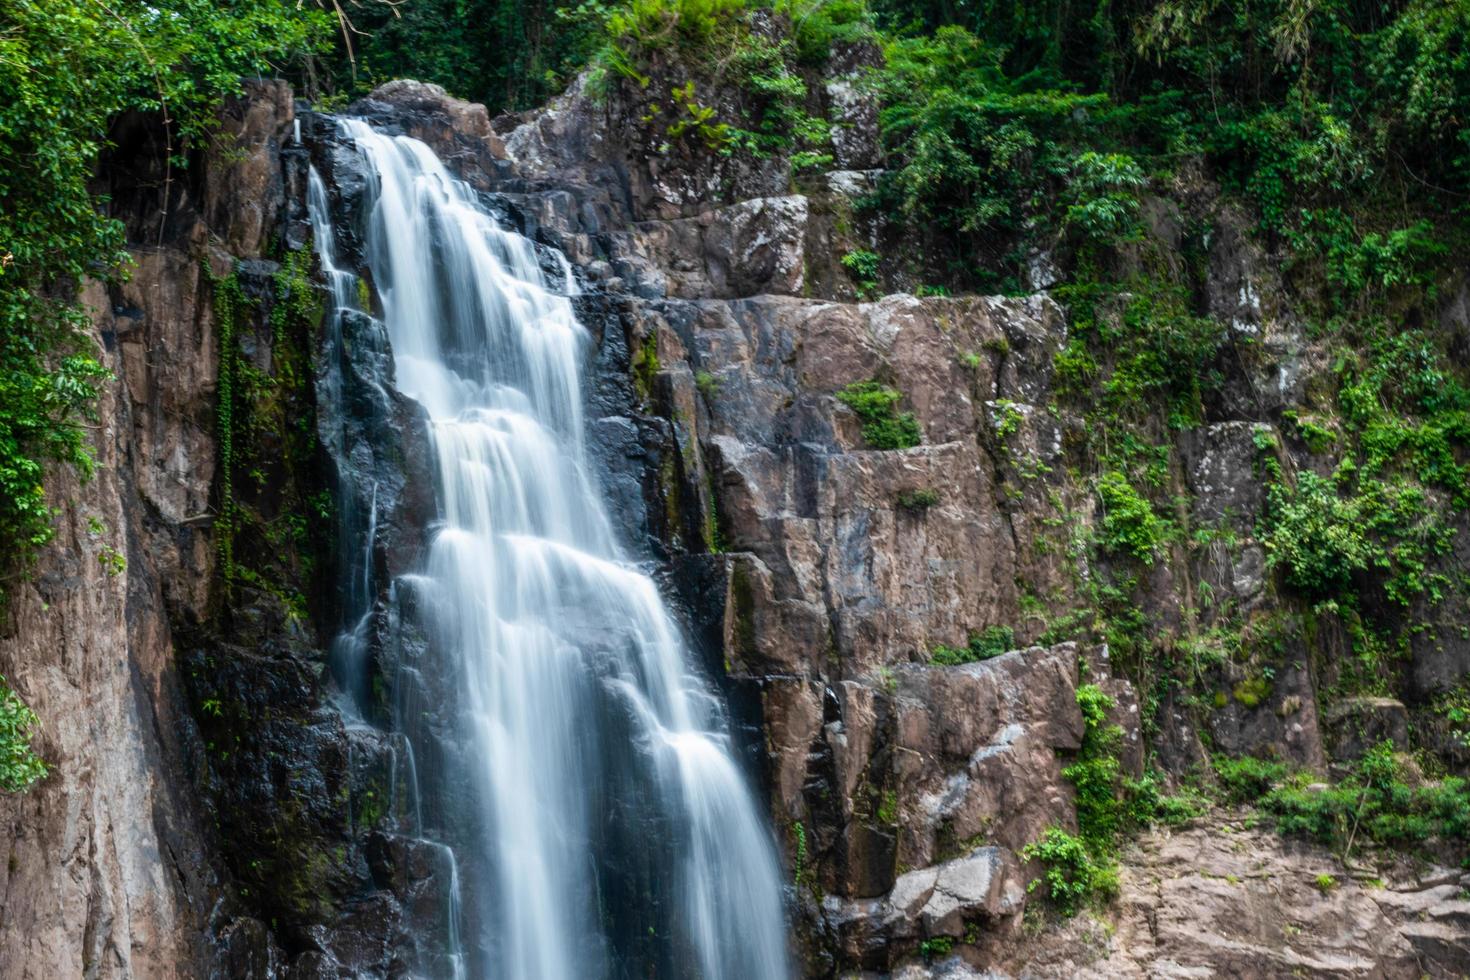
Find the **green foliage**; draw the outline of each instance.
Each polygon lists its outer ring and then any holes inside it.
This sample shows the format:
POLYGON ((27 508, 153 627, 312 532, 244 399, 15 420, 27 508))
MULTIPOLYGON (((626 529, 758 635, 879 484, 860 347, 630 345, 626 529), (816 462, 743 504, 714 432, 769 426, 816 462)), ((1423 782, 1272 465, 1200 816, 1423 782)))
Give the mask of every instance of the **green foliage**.
POLYGON ((239 351, 237 334, 245 316, 246 300, 237 277, 233 272, 225 278, 216 278, 206 265, 203 270, 212 287, 214 316, 219 339, 219 362, 217 368, 216 421, 216 439, 219 459, 218 512, 214 525, 215 539, 221 573, 228 589, 235 577, 234 542, 238 516, 234 480, 238 460, 236 451, 237 417, 241 395, 239 377, 245 369, 239 351))
POLYGON ((328 546, 333 508, 330 494, 318 481, 311 352, 325 311, 323 293, 310 277, 312 254, 307 249, 286 252, 272 278, 241 283, 247 273, 238 267, 220 278, 205 268, 219 343, 215 421, 218 458, 214 537, 226 603, 237 587, 273 597, 289 617, 303 620, 308 614, 306 594, 312 590, 310 580, 328 546), (259 369, 250 352, 269 349, 269 372, 259 369))
POLYGON ((22 792, 47 774, 49 768, 34 752, 31 741, 38 718, 9 685, 4 677, 0 675, 0 790, 11 793, 22 792))
POLYGON ((1029 883, 1028 891, 1045 890, 1045 894, 1061 914, 1069 917, 1076 914, 1089 900, 1113 898, 1119 887, 1117 867, 1111 859, 1097 857, 1081 837, 1071 835, 1058 827, 1048 828, 1042 839, 1025 846, 1021 852, 1024 859, 1041 861, 1045 869, 1042 877, 1029 883))
POLYGON ((1256 0, 1230 6, 1196 0, 1126 3, 1056 0, 1020 5, 984 0, 957 5, 929 0, 874 0, 877 24, 893 31, 876 84, 886 103, 880 125, 894 166, 881 194, 887 213, 904 224, 937 229, 955 242, 951 267, 971 281, 1012 285, 1030 247, 1052 248, 1060 238, 1109 247, 1136 237, 1137 195, 1150 175, 1168 176, 1182 159, 1200 158, 1231 194, 1251 202, 1263 234, 1289 239, 1297 255, 1323 269, 1338 302, 1355 303, 1361 292, 1424 284, 1432 267, 1443 262, 1445 219, 1456 213, 1470 186, 1470 127, 1460 109, 1470 97, 1470 57, 1460 40, 1470 25, 1470 8, 1465 3, 1411 0, 1376 7, 1337 0, 1305 5, 1256 0), (1370 200, 1383 217, 1362 220, 1370 200))
POLYGON ((792 837, 794 842, 793 871, 793 884, 799 889, 805 884, 810 884, 810 870, 807 865, 808 859, 806 832, 804 825, 801 821, 792 821, 791 826, 792 837))
POLYGON ((1054 295, 1068 304, 1072 320, 1068 343, 1055 357, 1059 387, 1085 399, 1084 409, 1098 431, 1111 431, 1162 417, 1171 429, 1190 428, 1201 419, 1203 398, 1221 384, 1218 360, 1225 343, 1225 330, 1219 322, 1193 314, 1187 284, 1170 275, 1139 275, 1121 282, 1085 281, 1057 288, 1054 295))
POLYGON ((338 46, 325 71, 318 71, 319 81, 346 95, 363 95, 373 87, 396 78, 413 78, 441 85, 458 96, 486 104, 492 112, 528 109, 559 93, 603 46, 607 21, 618 5, 596 0, 411 0, 401 4, 367 0, 343 5, 358 32, 338 31, 338 46), (351 58, 342 38, 351 39, 351 58))
POLYGON ((1124 806, 1122 795, 1119 750, 1123 733, 1120 727, 1109 723, 1107 715, 1115 706, 1115 701, 1094 684, 1084 684, 1077 688, 1076 700, 1084 720, 1084 735, 1076 760, 1063 769, 1063 775, 1075 785, 1078 826, 1081 837, 1098 853, 1108 850, 1123 823, 1124 806))
POLYGON ((1336 877, 1327 873, 1323 873, 1316 876, 1314 880, 1314 886, 1324 895, 1337 888, 1339 883, 1336 877))
POLYGON ((853 250, 842 256, 841 263, 857 284, 860 296, 866 296, 876 290, 878 285, 880 258, 876 253, 866 250, 853 250))
POLYGON ((1025 420, 1025 416, 1018 404, 1007 399, 1000 399, 995 402, 996 410, 992 416, 996 437, 1003 442, 1007 440, 1018 432, 1025 420))
POLYGON ((840 402, 853 410, 861 420, 864 439, 872 448, 886 450, 911 448, 922 442, 922 433, 914 414, 907 412, 900 413, 897 408, 902 397, 901 393, 874 380, 851 383, 836 395, 840 402))
POLYGON ((942 666, 954 666, 993 658, 1015 648, 1014 631, 1008 626, 992 625, 981 631, 969 632, 966 648, 956 648, 941 644, 935 647, 931 654, 931 663, 942 666))
MULTIPOLYGON (((830 124, 810 112, 807 80, 799 69, 806 43, 823 43, 803 30, 817 30, 814 25, 834 23, 815 7, 789 31, 755 27, 754 8, 739 0, 636 0, 612 11, 606 20, 605 41, 595 57, 596 73, 626 80, 635 89, 649 89, 656 75, 664 79, 676 68, 688 74, 672 88, 670 101, 653 100, 641 118, 658 153, 689 152, 696 141, 708 153, 729 156, 738 154, 757 159, 786 158, 795 172, 830 165, 830 124)), ((830 4, 824 9, 836 17, 842 6, 830 4)))
MULTIPOLYGON (((989 45, 960 27, 943 27, 932 36, 892 39, 884 47, 886 63, 876 82, 883 104, 879 124, 886 149, 901 165, 885 174, 879 196, 904 222, 926 225, 964 241, 988 235, 1014 233, 1045 213, 1045 201, 1075 172, 1092 176, 1107 170, 1110 158, 1085 155, 1090 114, 1107 100, 1007 78, 1002 66, 1003 49, 989 45)), ((1107 206, 1089 209, 1090 200, 1077 199, 1079 221, 1100 220, 1107 206)), ((1118 192, 1118 184, 1103 175, 1097 179, 1105 197, 1118 192)), ((1134 179, 1134 170, 1121 168, 1123 181, 1134 179)), ((1085 194, 1084 181, 1078 181, 1078 194, 1085 194)))
POLYGON ((1137 781, 1123 775, 1120 759, 1123 729, 1107 721, 1117 703, 1096 685, 1084 684, 1077 688, 1076 700, 1083 719, 1084 733, 1076 758, 1062 772, 1076 789, 1077 836, 1053 826, 1042 839, 1023 848, 1023 857, 1041 860, 1047 869, 1042 878, 1031 883, 1028 890, 1043 888, 1055 907, 1066 917, 1075 914, 1087 900, 1112 898, 1118 887, 1115 854, 1119 837, 1125 832, 1157 823, 1181 824, 1203 813, 1209 804, 1198 792, 1189 789, 1173 796, 1163 793, 1164 777, 1150 771, 1137 781))
POLYGON ((1235 758, 1217 756, 1214 760, 1214 767, 1218 783, 1226 801, 1235 804, 1255 802, 1265 796, 1276 783, 1285 778, 1290 769, 1283 763, 1246 756, 1235 758))
POLYGON ((773 9, 789 18, 801 64, 821 66, 831 53, 834 44, 855 42, 873 37, 870 11, 864 0, 775 0, 773 9))
POLYGON ((1155 514, 1150 503, 1136 492, 1124 474, 1115 469, 1102 473, 1098 480, 1098 491, 1103 510, 1101 543, 1109 552, 1130 556, 1146 564, 1152 564, 1168 530, 1167 523, 1155 514))
POLYGON ((1139 204, 1137 192, 1148 183, 1137 163, 1126 154, 1083 151, 1072 162, 1065 195, 1066 209, 1063 224, 1095 242, 1109 243, 1134 237, 1138 234, 1137 219, 1139 204))
POLYGON ((1144 827, 1155 824, 1174 826, 1184 824, 1204 814, 1209 808, 1209 799, 1196 788, 1186 787, 1171 795, 1164 792, 1165 778, 1156 772, 1148 772, 1139 780, 1125 779, 1125 792, 1126 808, 1123 821, 1127 827, 1144 827))
POLYGON ((931 488, 922 488, 914 490, 901 492, 897 499, 897 505, 900 509, 915 512, 922 512, 938 504, 940 500, 940 496, 937 491, 931 488))
POLYGON ((1354 573, 1366 570, 1376 557, 1374 545, 1367 539, 1360 500, 1340 497, 1332 482, 1308 471, 1299 475, 1295 489, 1276 482, 1268 491, 1269 509, 1261 537, 1269 567, 1281 569, 1286 584, 1310 596, 1322 597, 1333 594, 1348 586, 1354 573))
POLYGON ((83 277, 119 279, 126 266, 122 227, 101 212, 88 187, 111 120, 126 110, 157 112, 165 119, 170 182, 185 160, 185 150, 209 136, 218 100, 237 90, 240 77, 271 70, 273 61, 309 51, 323 34, 324 14, 284 0, 159 0, 148 5, 132 0, 111 5, 83 0, 12 0, 0 17, 0 214, 0 551, 8 565, 22 564, 50 539, 52 516, 41 489, 47 463, 74 464, 85 476, 92 462, 79 425, 90 418, 96 383, 106 376, 81 330, 87 321, 74 303, 83 277))
POLYGON ((734 19, 748 11, 747 0, 632 0, 609 14, 606 25, 607 34, 624 45, 625 50, 644 50, 676 44, 695 46, 727 30, 734 19))
POLYGON ((665 131, 669 138, 677 140, 688 134, 698 136, 707 148, 713 150, 722 149, 730 139, 729 127, 715 119, 715 109, 699 102, 695 95, 695 85, 692 80, 671 90, 672 103, 675 108, 674 118, 669 122, 665 131))
POLYGON ((1341 851, 1345 858, 1355 845, 1370 842, 1393 847, 1411 847, 1432 839, 1470 841, 1470 788, 1462 778, 1449 777, 1437 782, 1411 781, 1391 742, 1384 741, 1370 749, 1337 784, 1323 784, 1310 772, 1295 773, 1285 763, 1245 757, 1234 759, 1216 757, 1214 764, 1220 789, 1227 803, 1254 803, 1270 816, 1281 833, 1308 836, 1341 851))
POLYGON ((947 955, 952 951, 955 944, 955 938, 947 936, 934 936, 921 941, 919 949, 920 955, 927 960, 939 958, 947 955))

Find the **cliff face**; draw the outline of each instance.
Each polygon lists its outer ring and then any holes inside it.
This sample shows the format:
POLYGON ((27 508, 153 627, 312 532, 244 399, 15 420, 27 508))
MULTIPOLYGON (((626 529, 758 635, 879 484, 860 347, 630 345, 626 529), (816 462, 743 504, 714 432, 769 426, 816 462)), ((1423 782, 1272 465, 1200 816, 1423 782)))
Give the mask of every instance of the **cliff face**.
MULTIPOLYGON (((1249 973, 1302 969, 1334 975, 1453 974, 1467 955, 1458 871, 1402 865, 1326 891, 1312 884, 1332 866, 1326 854, 1261 833, 1217 849, 1205 843, 1241 818, 1222 811, 1173 838, 1162 830, 1129 847, 1111 927, 1088 918, 1035 933, 1027 885, 1040 871, 1019 855, 1050 826, 1076 829, 1074 789, 1062 773, 1081 745, 1078 684, 1094 683, 1114 699, 1124 771, 1140 776, 1148 750, 1175 779, 1203 765, 1207 748, 1272 755, 1313 770, 1355 755, 1402 706, 1388 699, 1319 711, 1319 692, 1335 686, 1341 623, 1304 627, 1299 609, 1277 593, 1254 529, 1265 500, 1258 449, 1267 430, 1289 466, 1322 466, 1272 418, 1299 397, 1322 357, 1275 301, 1281 282, 1234 215, 1205 186, 1190 206, 1222 212, 1206 259, 1207 307, 1258 352, 1240 362, 1203 427, 1180 433, 1175 481, 1184 524, 1220 531, 1205 548, 1184 547, 1152 566, 1139 612, 1162 634, 1237 612, 1275 625, 1282 639, 1266 665, 1273 680, 1259 699, 1228 694, 1263 668, 1253 660, 1212 666, 1226 703, 1205 712, 1153 690, 1144 701, 1110 664, 1107 647, 1029 646, 1087 608, 1088 555, 1081 544, 1103 521, 1079 451, 1082 419, 1058 408, 1054 363, 1067 338, 1067 318, 1049 296, 858 299, 834 258, 857 244, 851 199, 868 187, 877 144, 872 112, 839 84, 853 53, 835 60, 825 109, 845 120, 836 171, 790 185, 782 167, 657 144, 640 89, 592 99, 576 91, 538 114, 498 121, 492 137, 456 123, 470 111, 405 82, 374 94, 372 112, 432 144, 528 234, 561 248, 586 277, 583 318, 603 324, 603 368, 630 372, 640 395, 639 440, 613 441, 611 457, 641 463, 614 481, 618 493, 639 479, 644 503, 625 515, 630 537, 671 562, 672 582, 747 728, 796 888, 795 929, 806 972, 820 976, 853 969, 951 977, 991 969, 1036 975, 1144 975, 1177 968, 1249 973), (847 385, 877 377, 902 393, 922 429, 922 444, 905 450, 872 450, 859 417, 835 396, 847 385), (933 648, 1000 625, 1022 650, 956 668, 930 664, 933 648), (627 359, 607 338, 627 335, 627 359)), ((1439 690, 1465 671, 1453 641, 1416 647, 1410 685, 1439 670, 1439 690)), ((1153 201, 1155 235, 1178 234, 1178 204, 1153 201)))
POLYGON ((285 198, 277 151, 293 116, 288 89, 266 86, 227 113, 221 135, 238 143, 239 156, 212 156, 177 181, 161 229, 155 183, 161 176, 147 126, 119 126, 118 149, 104 178, 137 246, 130 281, 115 287, 88 286, 82 296, 92 313, 99 358, 115 377, 102 389, 94 438, 97 471, 91 480, 60 472, 48 485, 50 503, 59 510, 59 534, 28 581, 14 588, 0 650, 0 666, 44 720, 37 747, 53 774, 29 793, 0 799, 6 858, 0 874, 0 972, 7 976, 194 976, 204 974, 211 934, 227 927, 225 879, 190 777, 201 745, 179 675, 177 627, 208 621, 216 556, 210 528, 218 452, 215 421, 219 337, 208 288, 209 270, 225 275, 234 261, 258 259, 285 198))
POLYGON ((345 596, 365 553, 352 533, 366 505, 354 495, 369 482, 380 489, 379 548, 366 559, 411 561, 432 495, 416 413, 378 387, 374 359, 385 353, 366 324, 349 324, 345 342, 321 329, 325 300, 314 283, 305 206, 308 162, 288 86, 264 83, 224 108, 220 130, 186 170, 165 168, 158 129, 150 119, 122 119, 98 177, 115 216, 125 221, 135 265, 125 284, 85 288, 100 357, 113 374, 97 406, 94 478, 58 473, 47 488, 61 531, 28 581, 15 589, 0 650, 0 668, 43 719, 37 747, 53 774, 27 793, 0 799, 7 862, 0 871, 0 974, 7 976, 321 976, 401 974, 443 954, 450 883, 443 847, 395 834, 411 805, 401 736, 344 721, 333 692, 330 646, 348 606, 372 600, 345 596))
MULTIPOLYGON (((1205 757, 1201 734, 1228 751, 1268 750, 1316 769, 1407 709, 1395 702, 1352 705, 1360 724, 1318 712, 1336 636, 1286 627, 1265 694, 1202 715, 1152 690, 1141 700, 1102 646, 1039 642, 1080 608, 1090 569, 1076 542, 1101 520, 1093 492, 1074 475, 1080 419, 1052 408, 1067 318, 1048 295, 863 300, 836 258, 856 241, 852 204, 878 164, 873 111, 846 83, 862 52, 837 55, 823 99, 844 121, 834 171, 791 186, 783 165, 703 153, 648 153, 647 114, 636 92, 594 100, 578 90, 528 118, 499 120, 415 82, 390 84, 350 111, 427 141, 517 229, 566 253, 583 287, 578 314, 598 339, 591 437, 626 540, 659 563, 712 674, 721 678, 788 862, 795 943, 808 976, 864 969, 902 977, 979 975, 985 969, 1042 976, 1308 972, 1347 976, 1447 975, 1470 968, 1470 916, 1456 871, 1404 866, 1329 890, 1310 886, 1330 865, 1322 853, 1234 826, 1234 814, 1130 844, 1112 928, 1087 918, 1041 930, 1021 849, 1051 826, 1076 829, 1074 790, 1061 771, 1082 745, 1077 686, 1095 683, 1114 699, 1125 770, 1142 773, 1145 712, 1156 723, 1151 747, 1176 775, 1205 757), (873 450, 839 390, 872 378, 902 391, 923 436, 912 449, 873 450), (930 664, 933 648, 1002 626, 1019 649, 961 667, 930 664)), ((49 487, 62 532, 12 602, 0 668, 43 719, 38 748, 55 772, 28 794, 0 799, 0 974, 7 976, 388 976, 447 973, 450 855, 463 815, 413 807, 403 705, 430 731, 443 692, 415 686, 392 577, 415 570, 432 501, 420 412, 376 386, 387 342, 366 316, 326 329, 320 293, 305 282, 307 157, 329 178, 334 206, 350 206, 354 181, 323 118, 296 119, 287 89, 265 85, 225 111, 225 141, 158 197, 160 163, 143 126, 123 133, 103 172, 139 263, 127 285, 86 290, 103 358, 116 377, 100 401, 93 480, 60 473, 49 487), (349 685, 331 641, 355 626, 372 656, 354 697, 368 724, 345 723, 335 693, 349 685)), ((1188 519, 1234 532, 1151 567, 1143 613, 1163 631, 1200 614, 1195 595, 1261 617, 1296 614, 1275 595, 1253 527, 1262 504, 1258 432, 1321 356, 1271 303, 1274 273, 1225 216, 1208 254, 1211 311, 1262 340, 1205 426, 1181 435, 1177 485, 1188 519)), ((1425 691, 1444 690, 1470 668, 1452 621, 1427 640, 1417 634, 1409 674, 1425 691)), ((1260 663, 1215 665, 1223 691, 1257 675, 1260 663)), ((1283 456, 1309 469, 1311 453, 1283 436, 1283 456)), ((417 781, 432 791, 435 763, 419 757, 417 781)), ((1155 224, 1163 236, 1179 224, 1165 206, 1155 224)))

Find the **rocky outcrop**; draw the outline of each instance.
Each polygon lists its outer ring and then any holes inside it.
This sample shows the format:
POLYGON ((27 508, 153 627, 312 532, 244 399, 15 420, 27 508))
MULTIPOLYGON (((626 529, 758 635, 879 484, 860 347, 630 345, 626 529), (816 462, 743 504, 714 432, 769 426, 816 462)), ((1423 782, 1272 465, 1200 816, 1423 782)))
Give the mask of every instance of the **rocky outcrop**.
POLYGON ((1457 977, 1470 968, 1470 909, 1462 873, 1434 866, 1375 877, 1346 874, 1336 858, 1310 848, 1291 846, 1273 833, 1256 830, 1226 814, 1216 814, 1208 825, 1146 834, 1125 851, 1120 895, 1105 921, 1089 915, 1036 938, 1016 937, 1014 947, 1003 954, 998 969, 1015 976, 1100 978, 1224 976, 1403 977, 1457 977))

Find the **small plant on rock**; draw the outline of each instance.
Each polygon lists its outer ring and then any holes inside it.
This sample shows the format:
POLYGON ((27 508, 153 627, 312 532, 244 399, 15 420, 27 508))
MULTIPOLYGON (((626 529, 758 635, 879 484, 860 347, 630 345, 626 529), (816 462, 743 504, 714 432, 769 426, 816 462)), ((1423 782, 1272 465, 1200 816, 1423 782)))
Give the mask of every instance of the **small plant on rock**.
POLYGON ((872 251, 859 249, 851 251, 843 256, 841 263, 857 284, 860 296, 866 297, 877 289, 878 284, 880 257, 872 251))
POLYGON ((4 677, 0 675, 0 790, 12 793, 24 791, 47 774, 48 768, 33 750, 31 742, 38 720, 35 714, 10 687, 4 677))
POLYGON ((1095 896, 1105 898, 1115 895, 1119 886, 1117 869, 1110 861, 1096 859, 1082 839, 1056 827, 1051 827, 1041 839, 1022 848, 1022 856, 1029 860, 1038 860, 1046 867, 1042 877, 1031 882, 1027 890, 1033 892, 1044 888, 1046 895, 1062 915, 1070 917, 1078 912, 1086 901, 1095 896))
POLYGON ((988 659, 1001 655, 1014 647, 1014 631, 1008 626, 993 625, 982 631, 974 631, 969 634, 967 645, 963 648, 952 647, 942 644, 935 647, 931 655, 931 663, 942 666, 956 666, 988 659))
POLYGON ((940 498, 938 492, 931 488, 922 488, 900 493, 897 499, 898 509, 915 512, 922 512, 939 503, 940 498))
POLYGON ((873 448, 885 450, 910 448, 921 443, 922 432, 912 412, 899 413, 897 406, 902 397, 900 392, 875 380, 851 383, 836 395, 839 401, 854 411, 862 421, 862 430, 865 441, 873 448))

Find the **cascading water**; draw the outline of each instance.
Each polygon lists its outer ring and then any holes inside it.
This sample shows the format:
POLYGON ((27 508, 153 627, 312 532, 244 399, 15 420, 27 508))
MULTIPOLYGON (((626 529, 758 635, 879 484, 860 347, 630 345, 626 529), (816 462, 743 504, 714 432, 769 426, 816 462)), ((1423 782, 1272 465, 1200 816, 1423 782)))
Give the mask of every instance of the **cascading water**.
MULTIPOLYGON (((364 257, 380 296, 399 390, 429 412, 437 467, 440 518, 424 575, 414 577, 436 646, 454 665, 465 730, 466 791, 472 793, 488 872, 467 937, 485 974, 510 980, 668 975, 735 980, 788 976, 779 875, 772 844, 731 753, 721 703, 691 671, 686 649, 652 581, 623 556, 589 474, 583 436, 581 372, 590 338, 573 313, 571 269, 555 254, 565 289, 552 291, 531 241, 499 227, 468 186, 453 179, 423 142, 380 134, 363 121, 343 120, 342 129, 366 165, 364 257)), ((324 266, 336 269, 325 203, 313 187, 312 209, 324 266)))

